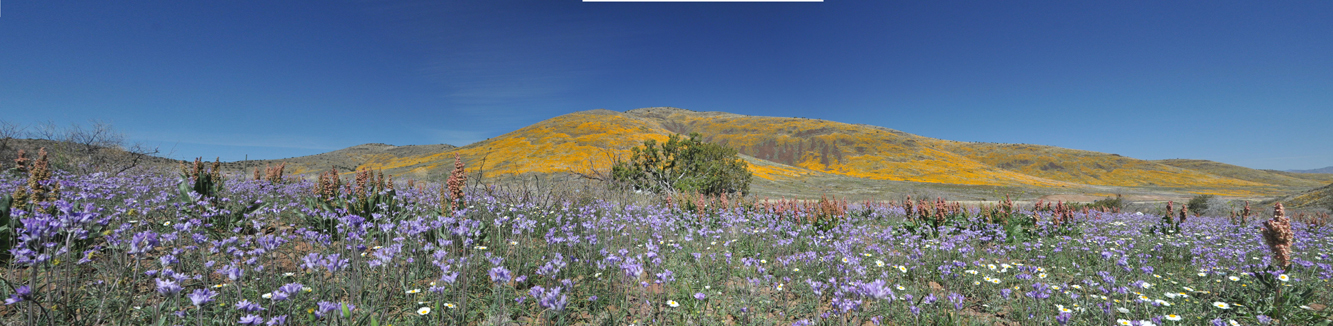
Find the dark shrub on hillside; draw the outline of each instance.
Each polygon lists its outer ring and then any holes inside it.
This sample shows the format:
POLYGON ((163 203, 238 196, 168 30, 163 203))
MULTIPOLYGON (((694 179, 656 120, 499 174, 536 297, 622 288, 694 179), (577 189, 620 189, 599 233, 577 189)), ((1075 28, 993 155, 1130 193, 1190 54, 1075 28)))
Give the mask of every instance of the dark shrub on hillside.
POLYGON ((630 184, 637 189, 658 193, 681 192, 691 192, 712 195, 727 193, 748 193, 751 176, 744 161, 739 158, 737 150, 720 145, 702 141, 698 133, 691 133, 687 139, 683 139, 678 135, 671 135, 667 142, 659 144, 654 140, 646 140, 642 148, 633 148, 629 161, 617 161, 612 168, 612 179, 630 184))
POLYGON ((1097 200, 1092 203, 1085 204, 1079 203, 1071 203, 1065 204, 1072 210, 1076 210, 1088 209, 1095 210, 1118 211, 1124 208, 1125 204, 1121 196, 1117 194, 1114 198, 1109 197, 1097 200))
POLYGON ((1214 198, 1214 195, 1203 194, 1194 197, 1187 203, 1187 207, 1190 212, 1194 212, 1196 214, 1203 214, 1203 212, 1209 208, 1209 201, 1214 198))
POLYGON ((1104 208, 1108 210, 1118 210, 1124 207, 1124 202, 1121 196, 1117 194, 1117 196, 1113 198, 1106 198, 1095 201, 1089 207, 1095 209, 1100 208, 1104 208))

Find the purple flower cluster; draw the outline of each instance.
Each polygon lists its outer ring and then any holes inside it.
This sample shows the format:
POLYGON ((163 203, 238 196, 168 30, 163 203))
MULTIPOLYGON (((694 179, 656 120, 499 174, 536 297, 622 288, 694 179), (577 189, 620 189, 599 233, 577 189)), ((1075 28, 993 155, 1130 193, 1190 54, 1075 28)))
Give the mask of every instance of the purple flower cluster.
POLYGON ((565 307, 567 303, 567 296, 561 293, 562 287, 556 287, 548 289, 539 286, 534 286, 529 292, 537 301, 540 306, 555 311, 562 311, 565 307))

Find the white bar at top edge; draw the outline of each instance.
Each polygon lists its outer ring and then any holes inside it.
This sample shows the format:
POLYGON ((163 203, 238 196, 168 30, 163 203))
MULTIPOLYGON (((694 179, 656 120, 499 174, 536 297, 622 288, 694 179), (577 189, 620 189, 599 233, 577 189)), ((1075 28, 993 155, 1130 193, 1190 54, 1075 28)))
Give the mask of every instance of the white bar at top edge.
POLYGON ((582 2, 823 2, 823 0, 582 0, 582 2))

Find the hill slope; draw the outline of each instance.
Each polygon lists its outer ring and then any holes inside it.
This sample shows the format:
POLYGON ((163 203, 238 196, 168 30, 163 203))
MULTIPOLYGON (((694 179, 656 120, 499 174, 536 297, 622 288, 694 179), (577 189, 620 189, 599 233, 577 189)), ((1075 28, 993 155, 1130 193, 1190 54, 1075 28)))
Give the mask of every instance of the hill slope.
POLYGON ((1287 207, 1298 208, 1324 208, 1333 210, 1333 184, 1329 184, 1321 187, 1279 198, 1276 200, 1284 203, 1287 207))
POLYGON ((1333 174, 1333 165, 1328 167, 1320 168, 1316 169, 1302 170, 1289 170, 1286 172, 1303 173, 1312 173, 1329 174, 1333 174))
POLYGON ((282 159, 227 162, 222 164, 223 170, 234 171, 252 171, 257 167, 262 167, 268 164, 286 163, 287 173, 294 174, 320 173, 335 167, 343 172, 351 172, 360 166, 369 163, 387 161, 399 158, 434 154, 454 150, 455 146, 446 144, 397 146, 379 143, 370 143, 350 147, 334 151, 312 155, 282 159))
POLYGON ((1240 179, 1110 154, 1046 146, 957 142, 912 135, 887 128, 810 119, 759 117, 666 108, 632 110, 626 113, 654 119, 674 133, 699 132, 710 140, 735 147, 746 154, 780 163, 837 174, 874 179, 982 185, 1025 185, 1043 187, 1085 185, 1127 187, 1159 187, 1185 189, 1229 195, 1281 194, 1288 185, 1276 185, 1240 179))
MULTIPOLYGON (((1208 161, 1186 160, 1147 161, 1111 154, 1038 145, 958 142, 919 136, 881 127, 810 119, 748 116, 719 112, 698 112, 674 108, 646 108, 622 112, 599 110, 577 112, 555 117, 487 140, 457 148, 446 145, 432 150, 399 151, 351 148, 331 153, 362 161, 361 166, 384 170, 388 173, 428 179, 441 179, 452 167, 454 154, 461 155, 471 171, 484 173, 487 177, 561 173, 583 173, 606 170, 616 158, 628 156, 629 149, 648 139, 663 141, 671 134, 699 132, 707 140, 739 149, 758 178, 771 181, 796 180, 812 177, 843 180, 849 178, 956 185, 1088 189, 1130 187, 1237 196, 1274 195, 1314 187, 1326 182, 1325 175, 1307 175, 1275 171, 1262 171, 1208 161)), ((301 163, 302 168, 316 169, 317 164, 301 163)), ((311 162, 333 161, 310 158, 311 162)))
POLYGON ((1243 180, 1272 185, 1300 188, 1309 188, 1318 187, 1333 181, 1333 174, 1298 173, 1270 170, 1262 170, 1254 169, 1206 160, 1174 159, 1154 161, 1167 165, 1243 180))

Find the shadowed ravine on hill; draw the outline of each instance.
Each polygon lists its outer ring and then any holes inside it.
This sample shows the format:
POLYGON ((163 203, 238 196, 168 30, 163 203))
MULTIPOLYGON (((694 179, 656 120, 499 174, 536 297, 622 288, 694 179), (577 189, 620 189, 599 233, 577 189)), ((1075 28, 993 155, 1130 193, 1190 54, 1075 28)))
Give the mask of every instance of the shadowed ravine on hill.
MULTIPOLYGON (((648 139, 663 141, 672 133, 700 133, 705 140, 736 148, 743 154, 756 178, 756 192, 762 195, 798 195, 802 193, 778 190, 798 185, 824 192, 847 193, 837 189, 851 189, 861 193, 905 193, 913 186, 941 189, 963 189, 965 193, 1070 193, 1103 194, 1124 193, 1211 194, 1234 197, 1269 197, 1307 190, 1333 182, 1333 174, 1315 174, 1260 170, 1202 160, 1142 160, 1113 154, 1040 145, 961 142, 924 137, 882 127, 811 119, 737 115, 723 112, 698 112, 674 108, 648 108, 626 111, 594 110, 564 114, 487 140, 460 147, 445 145, 394 146, 372 143, 323 154, 282 160, 296 173, 312 173, 336 166, 345 172, 354 166, 380 169, 389 174, 419 179, 442 180, 451 167, 455 153, 460 154, 471 172, 481 171, 488 177, 573 174, 607 170, 615 158, 628 156, 629 149, 648 139)), ((245 165, 266 163, 258 160, 245 165)))

